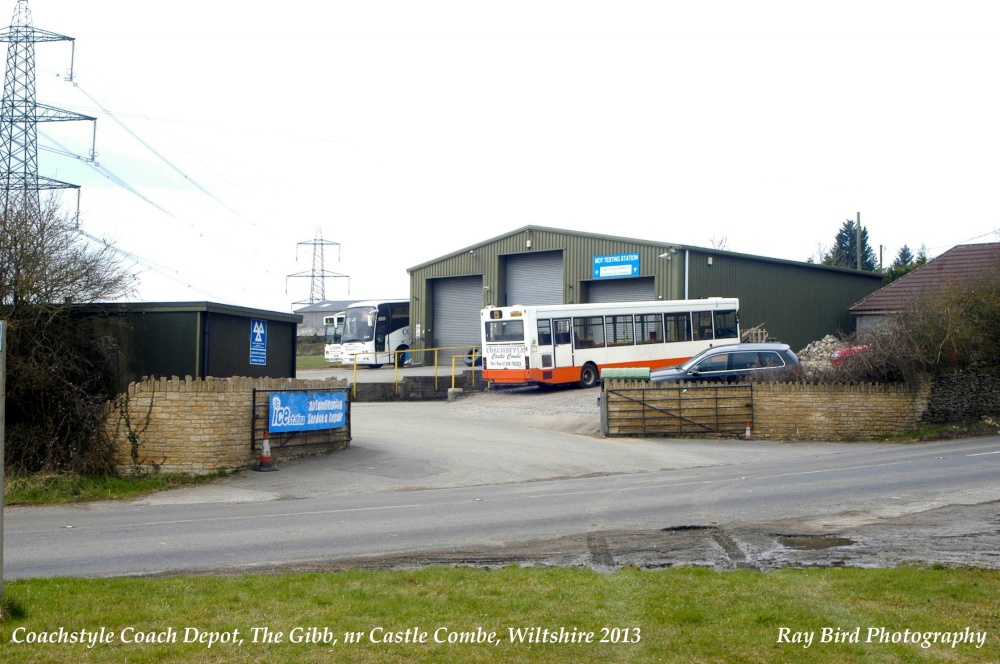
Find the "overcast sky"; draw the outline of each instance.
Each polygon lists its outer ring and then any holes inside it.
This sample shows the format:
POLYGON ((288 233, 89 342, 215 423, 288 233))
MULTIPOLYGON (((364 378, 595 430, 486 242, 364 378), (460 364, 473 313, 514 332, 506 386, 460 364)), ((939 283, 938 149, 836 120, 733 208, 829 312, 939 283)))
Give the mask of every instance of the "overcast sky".
MULTIPOLYGON (((1000 241, 1000 92, 1000 4, 985 2, 705 2, 407 1, 244 4, 183 0, 170 2, 29 0, 35 27, 75 37, 75 86, 64 80, 72 54, 68 42, 36 44, 38 100, 97 117, 97 161, 153 204, 78 161, 43 148, 89 154, 92 132, 88 122, 40 125, 40 174, 82 185, 82 227, 142 258, 139 301, 207 300, 285 312, 309 296, 309 279, 285 277, 310 270, 315 232, 341 245, 325 247, 325 269, 351 278, 326 280, 327 299, 406 296, 408 268, 528 224, 699 246, 724 243, 732 251, 793 260, 814 257, 857 212, 888 265, 903 243, 934 256, 960 243, 1000 241)), ((75 211, 75 195, 64 194, 65 206, 75 211)), ((17 3, 0 8, 7 22, 17 3)))

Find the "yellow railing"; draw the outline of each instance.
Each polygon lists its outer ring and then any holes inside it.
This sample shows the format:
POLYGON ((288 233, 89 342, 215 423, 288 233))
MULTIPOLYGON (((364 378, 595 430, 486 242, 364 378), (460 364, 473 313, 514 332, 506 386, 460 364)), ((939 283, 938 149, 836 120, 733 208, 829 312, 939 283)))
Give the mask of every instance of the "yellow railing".
POLYGON ((472 354, 468 353, 470 347, 466 346, 458 347, 444 347, 390 351, 368 352, 359 353, 354 356, 352 396, 357 397, 357 383, 358 359, 363 360, 367 359, 374 360, 380 355, 391 355, 391 362, 394 368, 394 378, 395 390, 398 395, 400 381, 399 374, 400 367, 399 354, 409 354, 413 365, 427 365, 423 362, 417 364, 413 359, 415 355, 420 354, 425 357, 429 353, 433 353, 434 383, 435 390, 439 390, 439 355, 440 351, 464 351, 454 355, 451 359, 451 385, 453 389, 456 385, 457 370, 456 361, 465 362, 467 358, 471 358, 472 362, 473 382, 475 381, 476 361, 482 356, 477 347, 471 347, 472 354))

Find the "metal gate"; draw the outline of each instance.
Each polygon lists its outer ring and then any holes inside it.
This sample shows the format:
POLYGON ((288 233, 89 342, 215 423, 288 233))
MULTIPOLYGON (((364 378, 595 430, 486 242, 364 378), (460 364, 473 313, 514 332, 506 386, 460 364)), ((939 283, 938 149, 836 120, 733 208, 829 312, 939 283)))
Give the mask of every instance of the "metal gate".
POLYGON ((753 384, 729 385, 718 384, 672 385, 666 386, 628 381, 606 381, 603 388, 601 411, 601 431, 606 436, 726 437, 736 434, 744 434, 747 426, 753 426, 753 384))

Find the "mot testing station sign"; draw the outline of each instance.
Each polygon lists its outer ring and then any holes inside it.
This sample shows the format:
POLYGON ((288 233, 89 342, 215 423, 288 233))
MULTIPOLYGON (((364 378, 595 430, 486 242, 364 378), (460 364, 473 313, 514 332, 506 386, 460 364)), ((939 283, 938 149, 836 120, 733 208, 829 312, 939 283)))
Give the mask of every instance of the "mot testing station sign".
POLYGON ((250 365, 266 365, 267 331, 267 321, 262 319, 251 319, 250 352, 250 365))
POLYGON ((593 279, 632 277, 638 275, 640 270, 640 257, 638 253, 628 253, 593 257, 593 279))
POLYGON ((271 395, 268 433, 278 433, 310 431, 340 428, 346 425, 345 412, 345 392, 316 392, 279 392, 271 395))

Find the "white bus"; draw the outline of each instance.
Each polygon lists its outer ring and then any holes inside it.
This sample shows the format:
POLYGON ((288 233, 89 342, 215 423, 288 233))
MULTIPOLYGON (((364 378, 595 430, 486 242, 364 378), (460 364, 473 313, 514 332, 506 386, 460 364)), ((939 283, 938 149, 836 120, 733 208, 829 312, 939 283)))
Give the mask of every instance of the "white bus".
POLYGON ((350 366, 355 364, 378 368, 385 364, 398 361, 400 366, 408 360, 409 353, 401 352, 395 355, 393 351, 407 351, 410 347, 409 320, 409 300, 374 300, 355 303, 346 308, 342 339, 342 364, 350 366))
POLYGON ((735 298, 708 298, 695 300, 622 302, 615 303, 488 307, 481 311, 483 378, 498 384, 556 384, 577 382, 585 388, 598 384, 601 369, 608 367, 647 367, 654 369, 681 363, 704 349, 717 345, 738 343, 740 339, 738 315, 739 301, 735 298))
POLYGON ((333 363, 338 363, 342 361, 342 354, 341 339, 344 326, 345 312, 341 311, 323 318, 325 339, 324 356, 326 362, 333 363))

